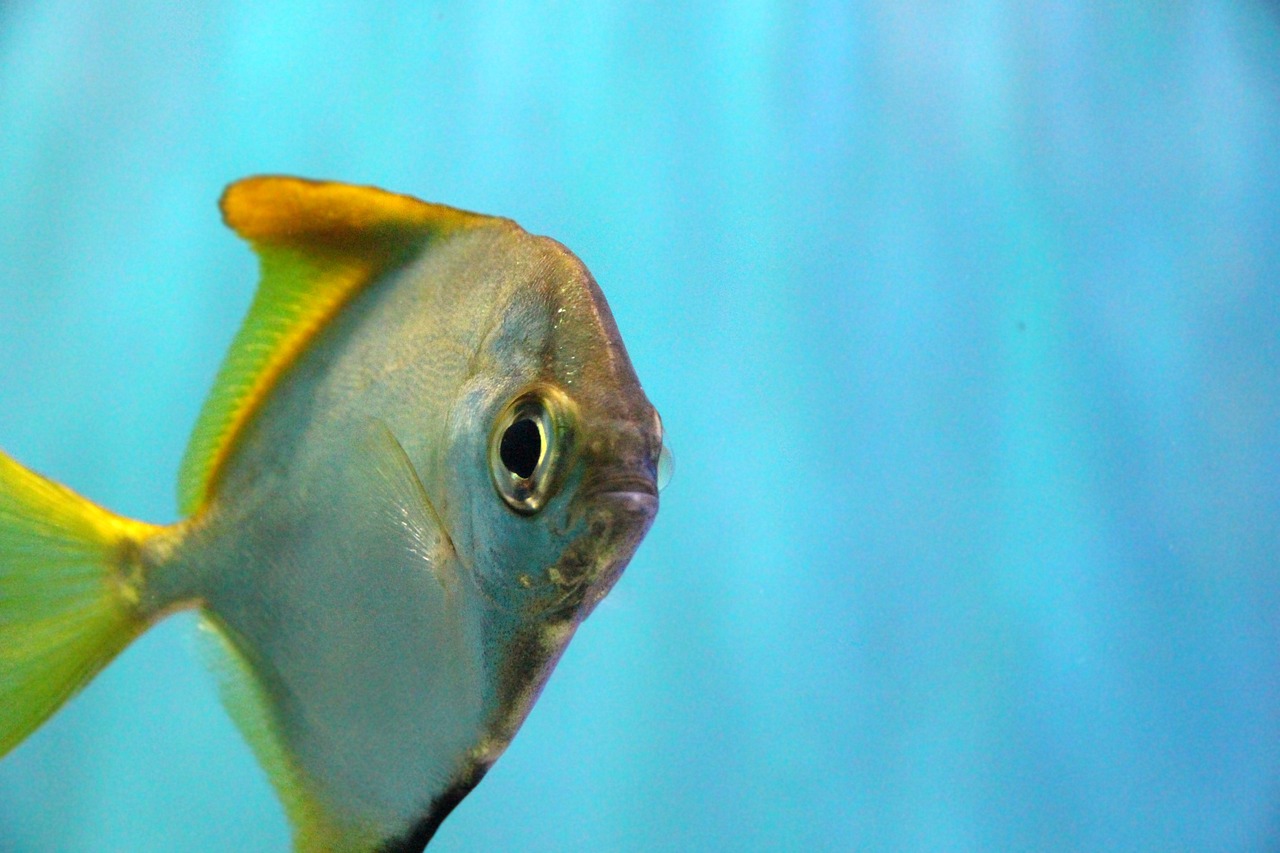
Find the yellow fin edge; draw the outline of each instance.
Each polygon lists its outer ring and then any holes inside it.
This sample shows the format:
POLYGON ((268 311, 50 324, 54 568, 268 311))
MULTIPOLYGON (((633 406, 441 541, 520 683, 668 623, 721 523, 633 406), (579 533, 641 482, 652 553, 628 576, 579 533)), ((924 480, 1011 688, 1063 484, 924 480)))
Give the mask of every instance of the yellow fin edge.
POLYGON ((261 251, 264 282, 270 278, 272 285, 260 287, 245 321, 234 340, 195 427, 181 465, 179 483, 180 508, 184 514, 194 514, 207 499, 232 448, 234 440, 282 374, 320 329, 330 320, 369 277, 369 265, 358 262, 334 262, 322 273, 307 255, 286 250, 261 251))
POLYGON ((226 224, 251 243, 261 261, 261 280, 255 299, 219 372, 212 391, 201 412, 180 466, 179 503, 183 514, 194 514, 207 502, 238 435, 260 407, 270 390, 313 338, 360 290, 436 237, 500 220, 373 188, 279 176, 259 176, 229 185, 220 202, 226 224))

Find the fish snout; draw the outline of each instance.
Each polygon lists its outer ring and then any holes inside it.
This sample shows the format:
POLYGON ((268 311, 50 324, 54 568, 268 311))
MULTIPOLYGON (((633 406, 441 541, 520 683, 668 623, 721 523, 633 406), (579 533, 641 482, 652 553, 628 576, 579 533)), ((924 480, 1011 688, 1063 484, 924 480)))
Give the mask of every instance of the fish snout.
POLYGON ((585 491, 597 494, 612 492, 633 492, 656 495, 658 488, 658 471, 663 445, 661 421, 653 411, 651 423, 642 418, 618 419, 606 422, 604 427, 593 431, 584 447, 588 479, 585 491))

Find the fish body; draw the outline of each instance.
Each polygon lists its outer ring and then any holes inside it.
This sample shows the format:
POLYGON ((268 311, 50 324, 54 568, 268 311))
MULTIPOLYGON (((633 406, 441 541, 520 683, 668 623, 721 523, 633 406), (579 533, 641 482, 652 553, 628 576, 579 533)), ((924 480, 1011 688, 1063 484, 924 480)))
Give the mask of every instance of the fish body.
POLYGON ((559 243, 527 233, 508 220, 471 214, 364 187, 267 176, 233 184, 223 198, 223 216, 260 254, 264 280, 194 433, 179 481, 185 520, 162 528, 118 517, 0 456, 0 709, 0 752, 9 750, 151 623, 178 609, 198 608, 219 655, 228 707, 268 771, 290 817, 298 849, 419 849, 510 742, 574 631, 615 582, 655 516, 663 429, 632 368, 603 296, 583 264, 559 243))

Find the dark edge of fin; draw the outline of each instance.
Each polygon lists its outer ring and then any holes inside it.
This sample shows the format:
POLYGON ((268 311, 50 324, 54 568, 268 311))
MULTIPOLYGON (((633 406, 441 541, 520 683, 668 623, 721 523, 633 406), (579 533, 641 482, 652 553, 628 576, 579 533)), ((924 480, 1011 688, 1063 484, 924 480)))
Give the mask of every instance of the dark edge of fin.
POLYGON ((426 815, 415 824, 405 836, 388 841, 378 848, 379 853, 421 853, 432 839, 442 823, 457 806, 481 780, 489 769, 487 765, 473 764, 456 782, 433 800, 426 815))

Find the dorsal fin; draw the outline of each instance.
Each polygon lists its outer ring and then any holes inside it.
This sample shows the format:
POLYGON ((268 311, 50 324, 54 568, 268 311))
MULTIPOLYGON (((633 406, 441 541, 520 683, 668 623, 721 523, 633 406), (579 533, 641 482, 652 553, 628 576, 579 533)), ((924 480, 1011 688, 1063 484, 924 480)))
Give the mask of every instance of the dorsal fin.
POLYGON ((198 511, 215 491, 219 473, 240 432, 282 374, 321 328, 362 288, 386 272, 402 264, 434 238, 496 221, 491 218, 368 187, 279 176, 258 176, 231 183, 219 202, 225 223, 250 243, 260 258, 261 280, 250 310, 221 367, 213 389, 202 410, 182 461, 179 482, 179 503, 184 515, 198 511))

